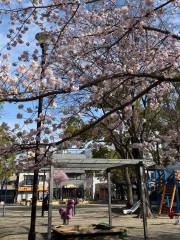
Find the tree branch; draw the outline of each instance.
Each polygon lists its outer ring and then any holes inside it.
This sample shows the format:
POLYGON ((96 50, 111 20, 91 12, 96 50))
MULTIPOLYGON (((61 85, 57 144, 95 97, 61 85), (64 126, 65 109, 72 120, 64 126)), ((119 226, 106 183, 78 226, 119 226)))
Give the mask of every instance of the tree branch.
MULTIPOLYGON (((180 80, 179 76, 175 76, 171 78, 167 78, 162 75, 157 75, 157 73, 138 73, 134 74, 128 73, 117 73, 113 74, 100 77, 79 87, 79 91, 90 87, 95 86, 102 82, 106 80, 112 80, 116 78, 128 77, 147 78, 158 80, 161 80, 161 82, 180 82, 180 80)), ((70 93, 75 92, 70 89, 67 90, 63 89, 58 89, 60 90, 55 90, 43 93, 39 95, 31 97, 18 98, 16 97, 2 97, 0 98, 0 102, 7 102, 11 103, 16 102, 14 103, 21 102, 28 102, 37 100, 42 97, 46 97, 51 96, 56 94, 57 95, 70 93)))
POLYGON ((143 27, 145 30, 158 32, 166 35, 171 35, 169 36, 178 40, 180 40, 180 36, 171 32, 167 30, 163 30, 155 27, 147 26, 144 25, 143 27))
POLYGON ((120 106, 117 107, 106 113, 98 119, 96 121, 92 122, 88 125, 72 134, 72 135, 61 140, 55 143, 56 146, 60 145, 60 144, 73 138, 76 137, 81 134, 85 132, 93 127, 102 121, 107 117, 119 110, 121 110, 125 108, 126 106, 130 105, 140 98, 145 94, 146 94, 152 89, 157 86, 161 84, 163 82, 160 80, 158 80, 146 88, 140 93, 138 94, 129 101, 126 102, 120 106))

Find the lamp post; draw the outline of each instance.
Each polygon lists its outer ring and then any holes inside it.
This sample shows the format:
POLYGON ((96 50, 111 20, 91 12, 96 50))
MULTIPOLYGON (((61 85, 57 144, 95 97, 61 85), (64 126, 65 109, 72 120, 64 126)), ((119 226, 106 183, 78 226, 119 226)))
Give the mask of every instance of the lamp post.
MULTIPOLYGON (((7 199, 7 177, 5 174, 5 190, 4 203, 6 203, 7 199)), ((9 168, 9 165, 6 161, 5 166, 5 172, 7 172, 9 168)))
POLYGON ((2 204, 3 209, 2 214, 3 218, 5 215, 5 206, 7 198, 7 175, 6 174, 9 168, 9 166, 8 162, 6 162, 4 163, 4 167, 5 175, 4 180, 2 184, 3 184, 2 188, 2 190, 4 186, 4 198, 1 204, 2 204))
MULTIPOLYGON (((28 240, 35 240, 36 238, 35 226, 36 224, 36 211, 38 192, 38 177, 39 171, 38 169, 34 169, 33 189, 32 199, 31 218, 30 229, 28 237, 28 240)), ((39 43, 42 51, 41 64, 41 71, 40 80, 42 80, 44 76, 45 71, 46 57, 46 51, 48 43, 49 37, 50 35, 46 32, 36 33, 36 39, 39 43)), ((36 129, 37 129, 36 140, 35 159, 35 164, 39 163, 38 162, 38 157, 40 154, 40 146, 39 148, 40 142, 41 132, 40 130, 42 123, 39 117, 40 117, 41 114, 43 110, 43 97, 40 96, 38 100, 38 119, 36 129)), ((41 90, 39 90, 39 93, 41 93, 41 90)))

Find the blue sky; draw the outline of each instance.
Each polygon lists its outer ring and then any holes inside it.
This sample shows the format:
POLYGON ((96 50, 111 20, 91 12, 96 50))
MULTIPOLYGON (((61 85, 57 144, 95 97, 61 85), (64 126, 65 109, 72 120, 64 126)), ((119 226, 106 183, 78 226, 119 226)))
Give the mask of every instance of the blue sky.
POLYGON ((2 122, 6 122, 11 128, 14 124, 15 121, 16 123, 16 117, 17 109, 15 104, 12 104, 7 103, 3 104, 3 109, 1 111, 1 116, 0 121, 2 122))
MULTIPOLYGON (((19 64, 18 59, 19 55, 25 50, 33 51, 36 47, 37 49, 36 43, 35 36, 38 31, 39 31, 37 27, 35 25, 31 25, 30 30, 24 35, 23 39, 25 43, 20 45, 18 45, 10 51, 7 51, 6 46, 8 40, 7 35, 9 27, 9 17, 4 15, 1 19, 3 23, 1 24, 0 25, 0 49, 1 55, 2 55, 9 52, 11 55, 9 62, 11 63, 16 62, 19 64), (30 42, 31 43, 31 47, 26 47, 26 42, 30 42)), ((19 122, 18 121, 22 123, 24 121, 17 120, 16 116, 18 112, 19 112, 18 107, 19 104, 11 103, 5 103, 1 105, 3 106, 3 108, 0 113, 0 124, 1 122, 5 122, 11 127, 13 127, 15 123, 19 122)), ((28 107, 32 104, 28 103, 23 103, 25 107, 28 107)), ((13 75, 14 68, 12 68, 12 73, 13 75)))
MULTIPOLYGON (((6 103, 2 105, 3 107, 1 111, 0 112, 0 122, 6 122, 9 126, 13 128, 15 123, 23 124, 23 119, 21 120, 16 118, 17 113, 22 112, 20 113, 24 113, 18 109, 18 105, 20 104, 10 103, 6 103)), ((32 105, 28 103, 23 104, 25 107, 26 108, 32 105)), ((23 114, 25 118, 30 116, 27 114, 23 114)))

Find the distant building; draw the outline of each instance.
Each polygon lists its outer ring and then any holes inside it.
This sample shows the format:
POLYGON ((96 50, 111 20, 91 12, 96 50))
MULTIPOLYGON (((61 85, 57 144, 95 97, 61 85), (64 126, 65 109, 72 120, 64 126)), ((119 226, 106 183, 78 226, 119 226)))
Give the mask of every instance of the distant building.
MULTIPOLYGON (((57 167, 59 162, 60 166, 62 161, 68 163, 63 169, 63 166, 60 168, 65 171, 65 172, 69 178, 69 180, 63 183, 62 184, 61 189, 56 187, 54 183, 54 192, 56 188, 57 193, 61 193, 58 196, 63 199, 76 197, 79 198, 93 200, 98 200, 98 196, 103 196, 98 193, 99 189, 99 188, 96 187, 97 184, 100 185, 100 183, 104 183, 101 176, 101 179, 99 179, 99 175, 100 174, 96 175, 96 171, 91 170, 91 167, 83 168, 82 164, 80 163, 88 161, 93 161, 91 152, 90 150, 88 151, 84 151, 83 154, 72 154, 67 153, 65 154, 60 152, 56 153, 53 157, 53 159, 56 163, 57 167), (75 168, 68 167, 69 163, 71 165, 74 161, 78 162, 79 167, 75 168)), ((106 194, 103 194, 104 198, 102 200, 108 199, 106 194)))
POLYGON ((14 203, 17 191, 16 190, 16 186, 17 176, 14 174, 10 177, 2 180, 0 184, 0 202, 3 201, 7 203, 14 203))
MULTIPOLYGON (((19 173, 18 194, 17 197, 17 202, 20 203, 23 201, 31 201, 32 197, 33 185, 33 173, 27 172, 22 172, 24 173, 19 173)), ((38 191, 38 199, 42 199, 43 191, 43 183, 44 185, 44 192, 46 193, 48 190, 48 174, 46 171, 45 173, 41 172, 39 174, 38 191)))
MULTIPOLYGON (((77 198, 94 200, 107 200, 107 186, 105 182, 99 179, 96 175, 96 173, 90 170, 81 169, 81 168, 77 169, 69 168, 69 169, 61 167, 62 168, 54 168, 55 171, 59 170, 63 170, 65 172, 69 179, 64 182, 58 184, 54 180, 53 189, 54 199, 62 199, 77 198)), ((33 172, 20 172, 18 175, 18 183, 16 188, 14 181, 13 194, 14 197, 11 198, 11 203, 16 199, 18 203, 25 202, 25 203, 30 202, 32 198, 33 184, 33 172)), ((42 200, 43 196, 43 190, 45 196, 48 192, 49 172, 49 167, 46 168, 41 169, 39 173, 38 192, 38 200, 42 200)), ((60 163, 62 158, 67 160, 70 162, 75 159, 78 161, 89 159, 90 161, 91 157, 90 151, 83 154, 75 153, 65 153, 59 152, 55 154, 57 159, 60 163)))

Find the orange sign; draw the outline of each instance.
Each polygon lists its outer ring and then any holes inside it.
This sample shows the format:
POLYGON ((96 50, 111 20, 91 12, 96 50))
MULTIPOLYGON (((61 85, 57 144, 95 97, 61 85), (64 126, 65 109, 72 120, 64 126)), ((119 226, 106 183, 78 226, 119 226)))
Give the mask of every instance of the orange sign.
POLYGON ((18 187, 18 191, 32 191, 32 186, 26 186, 24 187, 23 185, 22 187, 18 187))
MULTIPOLYGON (((31 186, 20 186, 22 187, 18 187, 18 191, 24 191, 24 192, 28 191, 32 191, 33 189, 33 187, 31 186)), ((38 188, 38 192, 39 191, 43 192, 43 187, 39 186, 38 188)), ((46 187, 45 186, 44 191, 48 191, 48 188, 46 187)))

